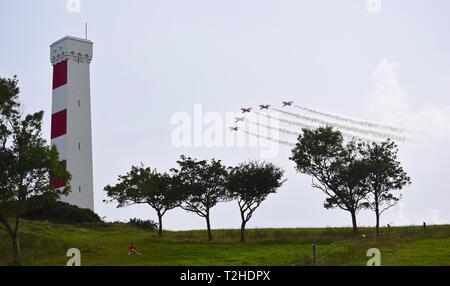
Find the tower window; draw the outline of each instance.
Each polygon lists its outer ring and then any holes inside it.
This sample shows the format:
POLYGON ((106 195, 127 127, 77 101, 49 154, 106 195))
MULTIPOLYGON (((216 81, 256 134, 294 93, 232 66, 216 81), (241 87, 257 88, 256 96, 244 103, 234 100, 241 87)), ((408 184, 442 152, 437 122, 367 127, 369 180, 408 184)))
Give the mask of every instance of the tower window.
POLYGON ((78 142, 78 150, 82 149, 81 148, 81 144, 82 143, 78 142))
POLYGON ((81 193, 81 186, 79 186, 79 193, 81 193))
POLYGON ((77 105, 78 103, 78 107, 80 107, 80 100, 78 100, 77 105))

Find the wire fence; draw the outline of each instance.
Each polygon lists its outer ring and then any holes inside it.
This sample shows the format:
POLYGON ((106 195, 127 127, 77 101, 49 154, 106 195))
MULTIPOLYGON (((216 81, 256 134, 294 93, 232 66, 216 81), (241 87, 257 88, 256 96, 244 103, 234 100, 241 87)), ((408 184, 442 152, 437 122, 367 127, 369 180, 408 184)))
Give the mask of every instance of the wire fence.
MULTIPOLYGON (((367 235, 356 235, 350 238, 335 241, 329 244, 325 245, 313 245, 312 250, 311 260, 309 264, 305 256, 305 265, 320 265, 323 263, 331 256, 341 247, 345 247, 349 249, 358 247, 358 245, 362 245, 371 242, 381 242, 386 239, 391 238, 399 239, 405 237, 410 238, 425 235, 429 237, 440 234, 434 231, 433 230, 433 226, 429 227, 425 225, 421 228, 413 225, 412 229, 408 229, 394 232, 389 230, 386 232, 381 233, 377 236, 375 233, 367 235), (323 253, 323 248, 325 250, 323 253)), ((449 236, 450 234, 450 228, 443 231, 444 235, 449 236)))

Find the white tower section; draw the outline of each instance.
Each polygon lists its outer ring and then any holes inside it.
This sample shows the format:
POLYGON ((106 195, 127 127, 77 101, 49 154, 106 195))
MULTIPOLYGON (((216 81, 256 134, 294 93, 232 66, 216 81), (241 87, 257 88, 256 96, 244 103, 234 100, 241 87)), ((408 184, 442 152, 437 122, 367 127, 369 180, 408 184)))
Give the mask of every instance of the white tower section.
POLYGON ((67 196, 62 197, 61 201, 83 208, 94 210, 92 147, 90 93, 90 64, 93 54, 93 42, 83 39, 66 36, 51 45, 50 59, 53 66, 52 122, 51 131, 51 143, 56 146, 59 152, 60 159, 71 174, 71 182, 64 182, 56 179, 52 180, 53 188, 61 188, 68 184, 71 186, 71 193, 67 196))

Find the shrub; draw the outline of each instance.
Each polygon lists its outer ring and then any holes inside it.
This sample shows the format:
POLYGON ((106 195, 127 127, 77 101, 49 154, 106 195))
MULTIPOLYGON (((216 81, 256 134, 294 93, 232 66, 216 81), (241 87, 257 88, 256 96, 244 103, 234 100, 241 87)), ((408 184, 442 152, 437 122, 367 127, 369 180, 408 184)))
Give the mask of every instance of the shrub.
POLYGON ((152 220, 143 220, 135 218, 131 218, 133 219, 130 219, 129 224, 130 224, 143 229, 156 230, 158 226, 158 224, 152 220))
POLYGON ((100 217, 96 213, 89 209, 83 209, 76 206, 61 202, 56 201, 52 202, 48 202, 37 208, 28 211, 23 214, 22 218, 30 220, 45 220, 49 221, 53 223, 66 224, 93 223, 101 223, 102 221, 100 217))

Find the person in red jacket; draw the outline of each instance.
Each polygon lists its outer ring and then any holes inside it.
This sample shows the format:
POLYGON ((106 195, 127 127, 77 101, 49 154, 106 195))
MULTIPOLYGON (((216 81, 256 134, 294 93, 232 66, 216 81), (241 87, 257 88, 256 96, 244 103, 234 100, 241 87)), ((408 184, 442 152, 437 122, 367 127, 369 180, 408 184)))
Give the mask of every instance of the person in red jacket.
POLYGON ((135 242, 131 242, 130 246, 129 247, 129 251, 128 255, 136 255, 138 254, 136 245, 133 243, 135 242))

